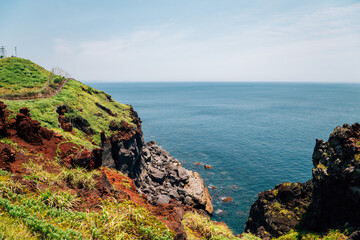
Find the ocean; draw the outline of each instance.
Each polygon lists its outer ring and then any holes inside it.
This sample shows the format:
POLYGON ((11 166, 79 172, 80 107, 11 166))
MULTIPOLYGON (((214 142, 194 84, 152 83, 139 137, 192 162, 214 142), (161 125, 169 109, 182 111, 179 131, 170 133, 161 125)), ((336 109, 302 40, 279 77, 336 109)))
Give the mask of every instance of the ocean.
POLYGON ((259 192, 269 189, 283 182, 304 182, 311 178, 312 160, 312 152, 317 138, 327 140, 330 134, 336 126, 346 123, 352 124, 360 119, 360 84, 275 83, 89 83, 93 87, 106 92, 112 95, 113 99, 119 102, 132 105, 141 118, 145 141, 154 140, 181 162, 185 168, 199 172, 207 186, 213 186, 217 189, 209 189, 213 202, 215 213, 211 219, 224 222, 236 233, 242 233, 251 205, 256 199, 259 192), (208 170, 202 165, 194 165, 195 161, 214 167, 208 170), (222 197, 232 197, 233 201, 226 203, 222 202, 222 197))

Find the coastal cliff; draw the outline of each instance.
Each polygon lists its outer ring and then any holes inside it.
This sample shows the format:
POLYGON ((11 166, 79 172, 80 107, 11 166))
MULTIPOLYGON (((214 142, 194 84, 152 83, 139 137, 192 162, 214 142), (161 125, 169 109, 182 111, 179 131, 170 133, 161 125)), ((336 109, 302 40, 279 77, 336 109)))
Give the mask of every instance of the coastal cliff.
POLYGON ((118 132, 107 139, 103 133, 102 136, 101 146, 103 150, 103 166, 113 168, 115 168, 133 179, 140 193, 144 193, 152 204, 167 204, 172 200, 195 208, 204 210, 206 213, 211 215, 213 211, 210 195, 203 181, 198 173, 185 169, 180 162, 159 146, 154 141, 144 144, 143 134, 141 130, 141 122, 136 112, 131 108, 131 115, 136 119, 137 127, 133 128, 125 122, 121 122, 120 126, 117 128, 118 132))
POLYGON ((209 192, 199 174, 184 168, 179 161, 153 141, 145 144, 139 116, 130 105, 117 103, 107 93, 92 88, 73 79, 66 79, 60 76, 49 78, 44 77, 31 86, 21 80, 31 73, 35 76, 41 72, 48 76, 52 76, 48 71, 30 61, 17 58, 5 58, 0 60, 0 66, 7 69, 2 77, 7 79, 8 85, 4 85, 0 90, 8 97, 0 102, 0 238, 9 239, 194 239, 237 239, 224 223, 218 223, 210 220, 213 209, 209 192), (17 84, 22 88, 14 94, 10 84, 17 84), (48 95, 41 95, 43 88, 49 88, 48 95), (59 85, 64 86, 60 91, 55 91, 59 85))
POLYGON ((283 183, 270 190, 260 193, 258 198, 252 206, 250 212, 249 218, 246 224, 245 232, 251 232, 264 239, 269 239, 273 237, 278 237, 287 233, 293 229, 300 231, 307 231, 319 233, 325 233, 332 229, 337 229, 348 232, 354 232, 353 236, 358 235, 356 230, 360 229, 360 128, 360 124, 356 123, 352 125, 345 124, 341 127, 337 126, 326 142, 322 140, 317 139, 313 154, 313 162, 312 179, 305 183, 283 183))

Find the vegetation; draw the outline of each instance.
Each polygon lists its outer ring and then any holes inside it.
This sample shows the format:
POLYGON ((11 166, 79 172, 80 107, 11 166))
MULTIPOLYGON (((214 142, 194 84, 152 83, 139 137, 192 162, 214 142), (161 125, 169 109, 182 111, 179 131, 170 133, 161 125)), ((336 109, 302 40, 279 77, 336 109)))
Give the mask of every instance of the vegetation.
POLYGON ((82 199, 65 188, 73 183, 78 187, 86 187, 91 188, 91 183, 95 182, 97 175, 82 169, 66 169, 56 163, 52 163, 54 168, 60 168, 60 174, 52 173, 47 172, 41 164, 32 161, 24 165, 28 175, 24 175, 24 179, 32 179, 42 186, 49 186, 44 188, 39 188, 35 191, 29 191, 29 186, 18 181, 12 178, 9 172, 2 170, 0 173, 0 215, 0 239, 160 239, 172 239, 174 235, 163 223, 159 221, 146 209, 126 200, 120 202, 114 199, 101 200, 101 207, 99 211, 81 211, 75 210, 76 206, 81 203, 82 199))
POLYGON ((337 230, 331 230, 325 235, 316 234, 307 232, 301 232, 293 230, 287 234, 278 238, 275 239, 278 240, 344 240, 348 238, 345 234, 340 232, 337 230))
POLYGON ((23 91, 27 89, 36 88, 42 87, 49 78, 51 73, 40 66, 33 63, 29 60, 13 57, 8 57, 0 60, 0 73, 1 91, 2 93, 6 91, 15 92, 19 92, 23 91))
POLYGON ((211 240, 220 239, 239 239, 234 236, 229 228, 225 225, 211 221, 208 217, 202 215, 196 212, 188 212, 184 217, 182 221, 185 227, 185 230, 187 234, 189 239, 213 239, 211 240), (199 232, 201 236, 198 236, 199 232))
POLYGON ((109 100, 110 96, 104 92, 95 90, 75 80, 69 80, 60 93, 56 96, 47 99, 27 100, 18 100, 14 101, 8 100, 4 100, 4 102, 13 113, 15 115, 19 109, 25 106, 30 109, 32 118, 38 120, 42 126, 51 129, 60 133, 70 141, 92 148, 91 142, 94 141, 100 144, 100 134, 103 129, 108 136, 114 132, 109 128, 109 124, 103 124, 106 123, 110 123, 111 121, 119 123, 123 120, 131 125, 132 123, 132 119, 130 115, 130 106, 122 104, 109 100), (64 115, 69 119, 86 119, 94 133, 90 135, 74 127, 73 135, 72 133, 65 132, 59 127, 58 116, 59 116, 55 109, 59 106, 65 106, 68 112, 64 115), (99 107, 100 105, 110 110, 112 114, 107 113, 106 111, 99 107))

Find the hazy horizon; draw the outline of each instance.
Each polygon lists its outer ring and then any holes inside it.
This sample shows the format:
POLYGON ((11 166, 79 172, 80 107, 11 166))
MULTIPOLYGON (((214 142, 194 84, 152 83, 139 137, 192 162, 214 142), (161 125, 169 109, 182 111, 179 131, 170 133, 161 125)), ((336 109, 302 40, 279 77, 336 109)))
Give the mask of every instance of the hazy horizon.
POLYGON ((2 33, 0 39, 0 46, 7 46, 8 55, 14 55, 14 47, 17 47, 19 57, 27 58, 49 69, 59 67, 70 73, 76 79, 86 82, 316 82, 337 82, 360 83, 360 1, 315 0, 293 1, 276 0, 271 2, 263 0, 249 1, 225 0, 220 2, 215 0, 183 1, 155 1, 135 0, 130 2, 111 0, 99 3, 94 1, 74 1, 16 0, 1 3, 0 14, 2 33))

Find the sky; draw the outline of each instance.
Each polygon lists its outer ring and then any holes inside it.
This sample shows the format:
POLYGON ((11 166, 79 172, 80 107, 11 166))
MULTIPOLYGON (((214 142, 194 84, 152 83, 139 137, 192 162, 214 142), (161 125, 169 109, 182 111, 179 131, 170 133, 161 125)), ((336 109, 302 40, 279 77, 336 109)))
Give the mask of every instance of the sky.
POLYGON ((100 1, 84 0, 0 0, 0 46, 7 46, 9 56, 14 54, 14 47, 17 46, 18 56, 29 59, 49 69, 58 67, 64 70, 80 81, 93 82, 201 81, 284 82, 360 82, 360 1, 342 0, 210 0, 104 0, 100 1))

